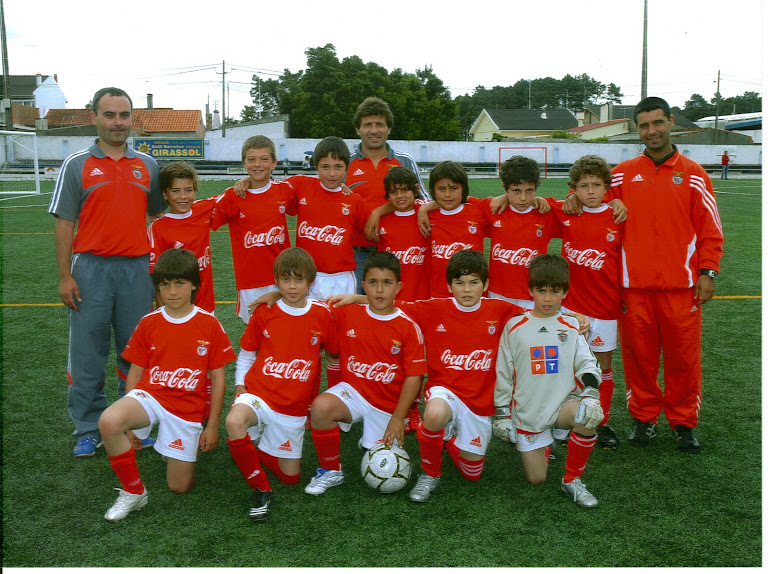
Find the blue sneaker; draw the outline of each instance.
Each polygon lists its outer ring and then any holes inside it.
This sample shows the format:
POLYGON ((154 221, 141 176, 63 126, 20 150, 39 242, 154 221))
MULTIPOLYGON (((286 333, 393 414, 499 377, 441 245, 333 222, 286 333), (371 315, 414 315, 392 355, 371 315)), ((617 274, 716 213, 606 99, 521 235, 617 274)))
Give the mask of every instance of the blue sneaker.
POLYGON ((152 447, 155 445, 156 441, 154 438, 148 437, 141 441, 141 449, 147 449, 152 447))
POLYGON ((96 452, 96 449, 100 447, 102 443, 99 439, 93 436, 85 436, 80 438, 79 438, 73 450, 74 456, 78 458, 89 458, 94 456, 96 452))

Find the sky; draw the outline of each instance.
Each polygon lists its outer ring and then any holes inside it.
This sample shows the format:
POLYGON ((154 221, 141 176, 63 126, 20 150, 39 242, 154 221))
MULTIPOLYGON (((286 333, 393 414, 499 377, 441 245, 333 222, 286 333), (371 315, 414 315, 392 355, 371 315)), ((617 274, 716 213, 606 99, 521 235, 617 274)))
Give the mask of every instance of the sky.
MULTIPOLYGON (((221 0, 208 4, 171 0, 135 0, 131 2, 36 0, 33 7, 24 0, 4 0, 9 74, 56 74, 70 109, 84 108, 99 87, 118 86, 131 94, 135 107, 145 107, 150 92, 156 108, 215 110, 222 101, 222 61, 226 72, 227 116, 238 119, 243 106, 252 103, 249 93, 252 75, 276 79, 285 68, 294 73, 306 67, 305 49, 333 44, 340 59, 356 55, 366 62, 375 62, 390 71, 397 68, 410 73, 429 65, 454 96, 471 93, 478 86, 511 86, 519 80, 586 74, 606 84, 617 84, 624 95, 623 103, 634 105, 640 99, 642 70, 643 0, 520 1, 516 0, 485 0, 476 4, 434 0, 389 0, 384 4, 369 2, 313 2, 298 0, 286 3, 221 0)), ((713 98, 719 73, 722 97, 762 91, 764 14, 761 0, 648 0, 648 95, 659 95, 681 108, 693 93, 713 98)))

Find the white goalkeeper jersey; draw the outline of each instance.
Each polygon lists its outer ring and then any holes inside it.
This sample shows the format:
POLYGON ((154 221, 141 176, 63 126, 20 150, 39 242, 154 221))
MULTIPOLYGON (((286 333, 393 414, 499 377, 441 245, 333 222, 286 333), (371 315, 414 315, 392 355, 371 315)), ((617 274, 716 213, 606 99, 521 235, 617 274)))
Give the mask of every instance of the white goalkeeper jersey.
POLYGON ((570 395, 579 395, 583 389, 582 376, 586 373, 592 373, 599 381, 601 377, 599 366, 584 337, 578 334, 578 322, 575 318, 560 314, 546 318, 535 318, 528 312, 510 319, 506 324, 500 341, 496 366, 497 379, 494 395, 494 406, 510 405, 512 418, 516 428, 525 432, 538 433, 552 426, 556 420, 561 407, 570 395))

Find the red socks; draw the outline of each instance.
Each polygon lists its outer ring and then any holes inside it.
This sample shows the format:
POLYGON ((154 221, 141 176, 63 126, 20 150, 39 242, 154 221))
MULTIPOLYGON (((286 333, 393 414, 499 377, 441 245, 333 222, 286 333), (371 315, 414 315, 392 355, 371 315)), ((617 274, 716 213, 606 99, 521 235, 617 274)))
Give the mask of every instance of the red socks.
POLYGON ((437 431, 429 431, 422 424, 417 431, 416 435, 419 443, 421 459, 421 464, 423 472, 432 477, 437 477, 441 475, 442 454, 444 446, 444 428, 437 431))
POLYGON ((293 475, 286 475, 280 468, 279 463, 279 459, 263 451, 258 451, 260 462, 278 478, 282 484, 293 485, 298 484, 300 475, 299 474, 293 475))
POLYGON ((320 467, 329 470, 340 470, 339 449, 340 451, 340 430, 337 424, 331 429, 325 430, 311 429, 311 435, 317 454, 320 467))
POLYGON ((111 466, 121 484, 124 491, 134 494, 139 494, 143 493, 145 489, 139 475, 135 457, 135 452, 132 446, 125 452, 114 456, 108 455, 111 466))
POLYGON ((227 439, 231 455, 239 469, 249 486, 253 489, 258 489, 264 491, 272 490, 266 475, 259 463, 259 453, 251 441, 250 435, 246 434, 244 438, 232 440, 227 439))
POLYGON ((612 395, 614 390, 614 382, 612 369, 602 371, 602 379, 598 389, 599 390, 601 407, 604 413, 604 418, 601 423, 601 425, 607 424, 609 419, 612 395))
POLYGON ((479 480, 484 464, 485 457, 479 460, 473 461, 468 460, 462 457, 459 449, 455 444, 456 437, 455 436, 445 443, 445 448, 449 455, 454 465, 465 479, 471 481, 475 481, 479 480))
POLYGON ((563 479, 564 484, 572 482, 574 478, 580 477, 583 473, 589 457, 597 440, 597 434, 591 437, 585 437, 576 433, 571 431, 567 450, 567 454, 565 464, 565 475, 563 479))

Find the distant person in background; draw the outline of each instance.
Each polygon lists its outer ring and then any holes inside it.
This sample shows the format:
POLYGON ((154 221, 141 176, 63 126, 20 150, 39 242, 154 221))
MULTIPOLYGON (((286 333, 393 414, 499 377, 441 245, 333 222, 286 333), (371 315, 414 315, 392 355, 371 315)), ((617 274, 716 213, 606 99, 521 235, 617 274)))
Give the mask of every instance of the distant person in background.
MULTIPOLYGON (((74 153, 63 161, 48 211, 56 217, 55 244, 59 281, 59 296, 68 310, 70 326, 67 374, 69 381, 67 397, 68 412, 75 426, 75 457, 93 457, 101 442, 98 426, 99 416, 108 407, 105 391, 106 368, 113 328, 114 332, 118 377, 118 397, 125 395, 125 384, 130 365, 121 354, 139 321, 152 307, 154 290, 149 271, 149 243, 146 229, 147 215, 158 216, 163 210, 163 200, 160 192, 158 167, 154 159, 127 146, 132 124, 132 101, 125 91, 110 86, 95 92, 91 117, 99 137, 90 148, 74 153)), ((141 446, 154 445, 154 440, 148 438, 141 446)))
MULTIPOLYGON (((384 178, 391 167, 400 166, 407 168, 414 172, 418 178, 420 197, 426 201, 430 200, 416 163, 410 155, 393 150, 387 140, 393 126, 394 118, 388 103, 378 97, 368 97, 358 106, 353 121, 355 129, 362 141, 356 147, 347 172, 346 181, 347 186, 362 197, 370 212, 387 202, 384 184, 384 178)), ((377 244, 369 241, 361 234, 354 234, 353 239, 356 267, 355 274, 358 293, 363 294, 361 287, 363 278, 362 265, 369 255, 377 251, 377 244)))
POLYGON ((311 173, 311 164, 310 157, 306 155, 302 164, 302 168, 306 171, 311 173))
POLYGON ((284 177, 288 177, 289 174, 290 164, 289 160, 287 158, 282 161, 283 173, 284 177))
POLYGON ((721 157, 721 169, 722 167, 721 176, 721 180, 728 180, 728 167, 730 162, 730 158, 726 149, 721 157))

